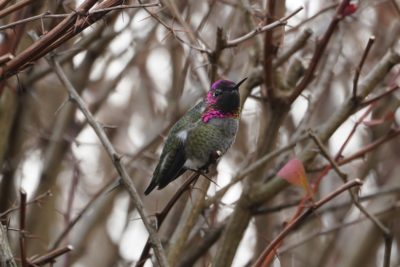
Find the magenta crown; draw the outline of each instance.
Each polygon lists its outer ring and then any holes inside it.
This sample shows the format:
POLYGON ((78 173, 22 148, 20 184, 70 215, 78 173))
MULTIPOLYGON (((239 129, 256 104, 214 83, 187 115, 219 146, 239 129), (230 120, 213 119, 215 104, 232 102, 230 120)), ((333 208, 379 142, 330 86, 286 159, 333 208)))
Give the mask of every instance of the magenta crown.
POLYGON ((236 85, 233 81, 227 80, 223 80, 221 79, 216 81, 212 84, 211 89, 212 90, 214 90, 218 88, 224 89, 227 88, 232 88, 236 86, 236 85))

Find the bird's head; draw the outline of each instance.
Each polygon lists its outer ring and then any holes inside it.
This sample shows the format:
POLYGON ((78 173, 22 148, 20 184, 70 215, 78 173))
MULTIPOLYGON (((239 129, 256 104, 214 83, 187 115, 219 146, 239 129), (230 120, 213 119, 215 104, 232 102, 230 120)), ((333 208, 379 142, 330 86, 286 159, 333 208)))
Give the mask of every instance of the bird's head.
POLYGON ((238 92, 239 86, 248 78, 244 78, 239 82, 237 84, 232 81, 228 80, 218 80, 213 83, 206 97, 207 106, 208 106, 223 113, 230 113, 237 112, 240 107, 240 101, 239 90, 238 92))

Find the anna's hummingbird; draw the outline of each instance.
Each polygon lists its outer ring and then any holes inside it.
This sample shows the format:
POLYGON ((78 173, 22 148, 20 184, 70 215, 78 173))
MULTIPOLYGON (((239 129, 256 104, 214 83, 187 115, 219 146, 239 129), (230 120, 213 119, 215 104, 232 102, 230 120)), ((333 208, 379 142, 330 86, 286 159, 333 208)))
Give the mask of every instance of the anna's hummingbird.
POLYGON ((222 155, 227 151, 234 141, 238 129, 240 112, 240 99, 238 88, 247 78, 245 78, 236 84, 228 80, 219 80, 213 83, 210 89, 204 99, 188 111, 183 117, 179 119, 171 129, 169 133, 162 151, 159 162, 153 174, 151 182, 144 193, 147 195, 156 187, 161 189, 180 176, 187 170, 201 170, 207 168, 215 154, 222 155))

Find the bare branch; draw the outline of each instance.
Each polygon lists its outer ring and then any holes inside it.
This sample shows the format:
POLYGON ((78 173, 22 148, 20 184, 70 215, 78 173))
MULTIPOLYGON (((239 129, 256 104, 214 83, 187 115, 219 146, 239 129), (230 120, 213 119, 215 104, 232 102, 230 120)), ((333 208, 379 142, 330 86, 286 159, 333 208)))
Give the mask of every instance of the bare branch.
POLYGON ((62 248, 56 249, 53 250, 44 255, 38 257, 31 260, 31 262, 30 266, 34 267, 44 265, 52 262, 57 258, 60 256, 73 250, 73 247, 70 245, 67 246, 62 248))
POLYGON ((350 189, 354 187, 360 187, 363 183, 359 179, 355 179, 344 184, 328 195, 315 203, 303 213, 299 216, 292 222, 286 226, 284 230, 279 233, 274 239, 266 248, 258 258, 256 262, 254 263, 253 267, 257 267, 262 266, 265 257, 274 251, 276 246, 294 229, 300 226, 304 221, 307 218, 314 213, 317 209, 345 191, 350 189))
POLYGON ((26 255, 26 248, 25 235, 26 215, 26 209, 27 195, 25 191, 21 188, 20 191, 20 226, 19 241, 20 247, 21 263, 22 267, 27 267, 28 263, 26 255))
POLYGON ((36 0, 21 0, 23 1, 18 1, 18 2, 4 9, 0 10, 0 18, 2 18, 30 4, 36 0))
POLYGON ((366 59, 373 44, 375 40, 375 37, 373 36, 372 35, 369 39, 367 44, 365 48, 361 59, 355 73, 353 80, 353 88, 352 93, 354 101, 355 100, 357 99, 357 90, 359 77, 363 66, 366 59))
POLYGON ((168 264, 159 238, 156 231, 150 222, 147 213, 144 208, 143 203, 129 175, 121 161, 121 157, 117 153, 108 138, 103 129, 86 107, 83 101, 69 80, 66 76, 58 62, 54 59, 50 59, 49 62, 54 68, 57 75, 67 90, 72 102, 74 102, 85 116, 89 124, 93 129, 103 145, 114 165, 117 171, 121 177, 124 185, 128 192, 139 213, 146 228, 149 233, 150 239, 157 259, 160 266, 168 266, 168 264))

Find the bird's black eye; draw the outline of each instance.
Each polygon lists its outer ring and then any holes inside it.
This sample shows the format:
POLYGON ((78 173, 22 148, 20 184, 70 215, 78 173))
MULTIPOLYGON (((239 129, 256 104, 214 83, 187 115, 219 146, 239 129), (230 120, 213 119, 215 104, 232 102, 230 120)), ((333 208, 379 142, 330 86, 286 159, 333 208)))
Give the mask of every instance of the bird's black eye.
POLYGON ((222 94, 222 90, 217 88, 218 89, 215 89, 213 93, 213 97, 216 97, 222 94))

